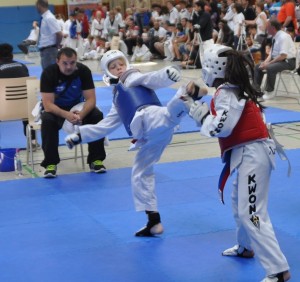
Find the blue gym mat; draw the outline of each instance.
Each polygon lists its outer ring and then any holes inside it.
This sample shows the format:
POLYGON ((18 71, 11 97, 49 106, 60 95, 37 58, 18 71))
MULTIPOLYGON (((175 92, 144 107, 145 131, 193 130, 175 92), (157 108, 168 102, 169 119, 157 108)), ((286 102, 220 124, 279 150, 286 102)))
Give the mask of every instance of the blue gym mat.
MULTIPOLYGON (((41 73, 42 73, 42 69, 41 66, 28 66, 28 68, 30 76, 34 76, 40 79, 41 73)), ((92 73, 93 79, 95 81, 102 81, 103 79, 103 75, 98 73, 92 73)))
MULTIPOLYGON (((0 148, 22 148, 26 147, 26 139, 23 134, 23 127, 21 121, 12 121, 8 122, 0 122, 0 148)), ((265 110, 266 114, 266 118, 268 123, 276 124, 296 122, 300 121, 300 112, 285 110, 273 107, 269 107, 265 110)), ((111 107, 112 99, 112 87, 98 87, 96 90, 97 105, 103 112, 106 116, 111 107)), ((183 133, 200 131, 199 129, 194 121, 189 116, 185 116, 182 121, 176 133, 183 133)), ((176 89, 170 88, 164 88, 156 91, 159 98, 164 106, 176 93, 176 89)), ((122 125, 110 135, 107 137, 111 140, 130 138, 122 125)), ((64 138, 66 135, 61 129, 60 134, 60 140, 61 144, 64 144, 64 138)), ((202 101, 210 102, 211 96, 205 96, 202 101)))
MULTIPOLYGON (((257 259, 240 259, 220 256, 223 250, 235 244, 235 227, 230 204, 231 180, 229 180, 225 192, 225 206, 219 202, 217 190, 218 176, 222 167, 221 160, 217 158, 160 164, 155 167, 159 208, 166 233, 156 238, 137 238, 133 236, 134 232, 146 223, 146 214, 134 212, 130 183, 130 168, 108 170, 106 174, 83 173, 68 175, 60 175, 55 179, 23 179, 0 182, 0 262, 0 281, 11 282, 21 281, 40 282, 64 282, 68 281, 77 282, 95 281, 108 282, 116 281, 145 282, 161 281, 166 282, 197 282, 201 281, 216 282, 222 281, 243 282, 261 281, 265 274, 257 259)), ((292 281, 300 281, 299 255, 300 249, 299 202, 300 194, 299 185, 300 179, 299 168, 300 150, 287 150, 294 172, 290 178, 286 178, 287 162, 278 161, 272 177, 269 201, 269 211, 279 243, 290 264, 292 275, 292 281)))

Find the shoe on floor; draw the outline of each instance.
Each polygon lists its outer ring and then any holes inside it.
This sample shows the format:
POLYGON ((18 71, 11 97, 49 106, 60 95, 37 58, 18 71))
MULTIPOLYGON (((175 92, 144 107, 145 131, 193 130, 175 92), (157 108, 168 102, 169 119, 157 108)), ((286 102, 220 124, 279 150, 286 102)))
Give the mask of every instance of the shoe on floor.
POLYGON ((276 95, 275 91, 270 91, 272 92, 265 91, 263 97, 264 100, 269 100, 275 97, 275 93, 276 95))
POLYGON ((160 223, 156 224, 150 228, 148 224, 139 230, 135 233, 135 236, 140 237, 153 237, 153 236, 162 234, 164 230, 162 225, 163 224, 160 223))
POLYGON ((97 160, 93 162, 90 165, 90 170, 91 172, 100 173, 105 173, 106 171, 106 169, 101 160, 97 160))
POLYGON ((243 247, 239 245, 235 245, 234 247, 227 249, 221 254, 224 256, 234 256, 244 258, 253 258, 254 256, 254 252, 243 247))
POLYGON ((268 276, 260 282, 283 282, 288 281, 291 277, 290 272, 288 271, 284 271, 286 272, 283 272, 276 274, 268 276))
POLYGON ((148 216, 148 221, 147 225, 142 228, 135 233, 135 236, 140 237, 152 237, 156 235, 162 234, 164 230, 162 225, 161 222, 160 214, 157 212, 150 211, 146 211, 146 213, 148 216))
POLYGON ((54 178, 58 175, 56 175, 57 166, 55 165, 48 165, 46 168, 45 172, 44 173, 44 178, 54 178))

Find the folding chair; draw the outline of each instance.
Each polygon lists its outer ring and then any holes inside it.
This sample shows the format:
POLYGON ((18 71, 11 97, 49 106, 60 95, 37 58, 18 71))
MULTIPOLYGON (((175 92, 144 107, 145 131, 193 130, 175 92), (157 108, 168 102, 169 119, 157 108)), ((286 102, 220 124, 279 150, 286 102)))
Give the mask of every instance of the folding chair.
POLYGON ((34 55, 38 55, 39 51, 39 49, 37 45, 38 44, 33 44, 35 45, 29 45, 28 48, 28 56, 32 55, 30 54, 34 55))
MULTIPOLYGON (((27 119, 28 114, 27 113, 27 96, 28 98, 27 92, 26 81, 29 80, 35 79, 35 77, 22 77, 20 78, 10 78, 0 79, 0 121, 20 120, 27 119)), ((1 132, 0 134, 0 141, 1 139, 1 132)))
POLYGON ((276 97, 280 97, 293 98, 297 100, 300 105, 300 89, 299 82, 300 84, 299 76, 296 71, 298 67, 300 60, 299 56, 300 48, 300 44, 299 42, 295 42, 296 52, 296 66, 294 70, 285 70, 279 73, 278 76, 277 83, 275 89, 275 95, 276 97), (290 86, 290 83, 291 79, 293 81, 292 85, 293 84, 297 90, 289 91, 287 84, 289 84, 290 86), (283 94, 279 95, 278 93, 280 84, 282 84, 284 88, 284 92, 287 94, 283 94), (286 84, 284 77, 284 75, 289 80, 286 84))
MULTIPOLYGON (((30 166, 31 166, 32 171, 34 172, 34 164, 32 142, 31 136, 31 132, 32 130, 39 131, 41 130, 41 123, 40 121, 36 121, 36 119, 32 114, 32 112, 35 107, 40 100, 40 80, 37 79, 33 80, 27 80, 28 104, 26 105, 28 120, 28 124, 26 130, 27 144, 27 148, 26 163, 30 166)), ((81 155, 82 167, 84 170, 85 166, 84 159, 83 146, 84 145, 80 144, 81 155)), ((75 146, 75 154, 74 159, 76 163, 78 156, 77 146, 75 146)))

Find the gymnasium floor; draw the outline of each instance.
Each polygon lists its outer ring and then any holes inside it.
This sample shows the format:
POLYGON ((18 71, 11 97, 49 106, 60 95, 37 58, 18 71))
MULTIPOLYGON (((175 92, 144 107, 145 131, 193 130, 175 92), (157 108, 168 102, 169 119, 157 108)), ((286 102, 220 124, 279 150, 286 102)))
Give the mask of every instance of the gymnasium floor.
MULTIPOLYGON (((160 162, 155 169, 157 176, 157 190, 161 215, 166 232, 159 238, 134 238, 133 233, 145 224, 145 215, 134 211, 130 187, 130 168, 135 152, 127 152, 129 139, 112 140, 106 149, 107 157, 105 164, 108 171, 102 175, 95 175, 82 168, 79 161, 75 163, 72 158, 75 153, 61 146, 60 151, 63 160, 58 168, 59 176, 55 179, 47 180, 42 178, 43 170, 37 165, 34 173, 24 164, 22 177, 18 176, 13 172, 0 172, 0 229, 0 281, 33 281, 83 282, 138 281, 186 282, 199 281, 217 282, 222 281, 245 282, 260 281, 265 275, 257 259, 246 260, 222 257, 221 252, 226 248, 235 244, 235 229, 230 207, 230 180, 225 191, 225 206, 219 202, 217 191, 218 176, 222 167, 217 140, 203 137, 197 132, 174 135, 173 141, 166 150, 160 162)), ((273 174, 270 191, 269 210, 280 245, 290 264, 292 275, 292 281, 300 281, 300 230, 299 223, 300 205, 299 174, 300 142, 300 122, 278 124, 274 126, 277 137, 287 150, 292 166, 292 176, 287 178, 287 162, 277 159, 277 168, 273 174)), ((299 112, 300 106, 295 99, 277 97, 264 105, 299 112)), ((182 82, 175 84, 174 87, 193 79, 201 83, 199 70, 182 70, 182 82)), ((155 61, 155 64, 144 64, 138 67, 143 71, 149 71, 169 65, 169 62, 155 61)), ((96 73, 100 72, 96 61, 84 61, 96 73)), ((34 158, 38 162, 42 160, 42 151, 37 151, 34 158)), ((35 66, 39 64, 39 56, 26 58, 33 61, 35 66)), ((21 151, 23 162, 25 164, 25 151, 21 151)), ((96 87, 103 87, 103 82, 97 82, 96 87)), ((26 59, 21 54, 15 58, 26 59)))

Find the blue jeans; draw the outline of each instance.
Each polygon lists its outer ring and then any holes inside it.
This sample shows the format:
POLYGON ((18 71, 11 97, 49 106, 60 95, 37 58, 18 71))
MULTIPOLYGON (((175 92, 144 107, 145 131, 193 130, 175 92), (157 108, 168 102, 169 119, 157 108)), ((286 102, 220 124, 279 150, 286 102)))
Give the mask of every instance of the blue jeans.
POLYGON ((56 47, 49 47, 51 48, 47 48, 41 51, 40 50, 41 61, 41 65, 43 70, 48 66, 52 64, 56 63, 56 61, 58 50, 56 47))

